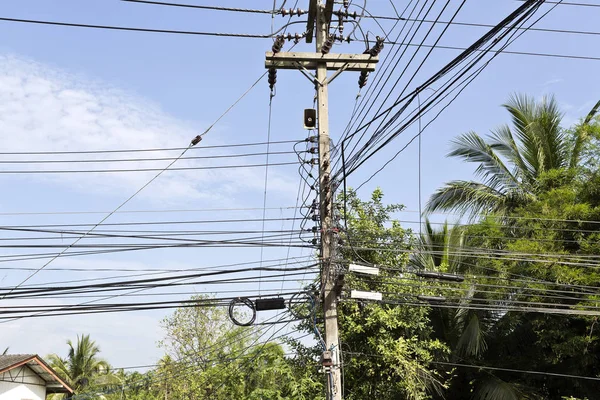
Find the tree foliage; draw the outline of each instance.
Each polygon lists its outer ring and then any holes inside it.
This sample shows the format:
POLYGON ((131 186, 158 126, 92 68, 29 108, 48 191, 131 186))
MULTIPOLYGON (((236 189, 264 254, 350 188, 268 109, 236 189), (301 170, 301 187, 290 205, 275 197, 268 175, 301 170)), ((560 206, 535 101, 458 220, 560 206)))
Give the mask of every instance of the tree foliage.
MULTIPOLYGON (((441 341, 431 338, 432 331, 427 318, 428 310, 401 304, 381 304, 349 300, 341 303, 339 307, 340 340, 343 357, 344 390, 346 399, 429 399, 433 393, 443 390, 446 384, 446 377, 432 368, 431 362, 443 356, 449 350, 441 341)), ((346 198, 340 198, 341 202, 346 201, 349 210, 345 218, 347 228, 341 255, 346 262, 364 263, 382 266, 379 276, 371 277, 347 275, 344 282, 347 288, 385 293, 414 293, 417 289, 411 286, 401 272, 408 266, 408 253, 412 245, 412 233, 402 228, 398 221, 391 219, 391 214, 401 209, 401 205, 384 205, 382 190, 375 190, 368 201, 361 201, 353 191, 349 191, 346 198)))
POLYGON ((454 254, 459 260, 438 255, 415 257, 415 262, 424 267, 445 270, 452 264, 460 266, 452 269, 474 277, 450 291, 439 288, 439 292, 460 303, 459 307, 432 312, 431 318, 436 334, 452 348, 452 358, 457 363, 488 366, 509 370, 526 370, 543 372, 539 374, 468 368, 457 368, 446 395, 455 399, 468 388, 475 400, 593 398, 598 383, 590 380, 544 376, 544 372, 580 376, 600 376, 599 337, 597 330, 597 315, 584 315, 599 304, 600 273, 594 261, 600 250, 600 186, 598 156, 598 103, 581 122, 568 130, 558 126, 560 114, 553 100, 544 100, 538 104, 523 97, 512 99, 507 107, 513 119, 513 129, 503 127, 492 135, 489 143, 474 134, 463 135, 456 143, 457 147, 451 155, 464 157, 466 161, 479 163, 477 171, 485 180, 482 184, 497 191, 498 198, 484 204, 476 197, 450 195, 451 182, 433 195, 428 210, 451 209, 485 215, 464 226, 435 232, 427 228, 427 235, 421 239, 421 247, 429 251, 433 242, 438 243, 441 255, 454 254), (548 313, 531 309, 543 307, 559 312, 548 313), (447 251, 450 242, 455 242, 453 254, 447 251), (452 236, 463 238, 459 244, 452 236))

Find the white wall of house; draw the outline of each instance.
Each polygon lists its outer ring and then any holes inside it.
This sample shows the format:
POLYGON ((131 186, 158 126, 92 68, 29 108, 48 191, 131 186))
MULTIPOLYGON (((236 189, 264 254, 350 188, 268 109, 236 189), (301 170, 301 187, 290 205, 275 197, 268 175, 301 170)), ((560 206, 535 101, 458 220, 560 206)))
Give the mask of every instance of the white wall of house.
POLYGON ((46 382, 36 374, 30 368, 23 366, 8 371, 0 375, 0 400, 45 400, 46 396, 46 382))

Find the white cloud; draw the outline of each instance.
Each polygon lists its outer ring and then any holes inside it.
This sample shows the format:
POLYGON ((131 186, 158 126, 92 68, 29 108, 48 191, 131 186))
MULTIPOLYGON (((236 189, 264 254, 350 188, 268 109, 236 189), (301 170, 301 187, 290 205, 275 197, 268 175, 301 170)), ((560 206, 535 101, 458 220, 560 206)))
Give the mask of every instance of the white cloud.
POLYGON ((551 86, 564 82, 564 79, 560 78, 555 78, 557 79, 551 79, 543 83, 541 86, 545 88, 551 86))
MULTIPOLYGON (((185 147, 191 139, 206 128, 172 118, 161 110, 159 106, 106 84, 12 55, 2 55, 0 59, 0 135, 3 152, 44 151, 74 151, 96 149, 121 149, 185 147)), ((236 169, 168 171, 139 196, 159 203, 208 202, 232 205, 233 198, 247 196, 247 191, 262 191, 264 169, 236 169)), ((25 175, 25 179, 47 181, 86 193, 114 193, 121 196, 134 192, 157 172, 117 174, 63 174, 25 175)), ((21 164, 11 169, 44 169, 48 170, 164 168, 170 161, 88 164, 21 164)), ((262 157, 252 159, 190 160, 179 161, 174 167, 225 165, 249 163, 258 164, 265 162, 262 157)), ((289 198, 295 193, 294 180, 274 171, 270 175, 270 188, 289 198)), ((165 152, 118 154, 85 157, 135 158, 175 157, 177 152, 165 152)), ((82 159, 77 155, 46 156, 3 156, 4 159, 82 159)), ((222 144, 219 135, 223 134, 217 126, 199 146, 222 144)), ((234 151, 204 149, 191 151, 186 155, 230 154, 234 151)), ((258 146, 251 151, 263 151, 258 146)))
MULTIPOLYGON (((79 151, 84 150, 183 147, 205 127, 172 118, 157 105, 101 82, 11 55, 0 55, 0 141, 3 152, 44 151, 79 151)), ((155 344, 162 336, 159 320, 163 312, 134 312, 73 317, 54 317, 25 319, 10 323, 0 323, 0 344, 11 347, 11 352, 33 352, 45 355, 50 352, 66 353, 66 339, 75 339, 77 334, 89 333, 103 349, 103 354, 113 365, 147 364, 157 360, 161 353, 155 344)), ((174 204, 193 203, 195 208, 213 208, 246 205, 251 198, 261 199, 264 181, 264 168, 181 171, 168 171, 142 193, 139 197, 164 209, 174 204)), ((156 173, 111 174, 21 175, 19 181, 35 190, 35 182, 53 183, 57 191, 77 191, 83 196, 96 197, 99 193, 113 196, 101 209, 109 210, 133 193, 156 173)), ((51 267, 77 266, 138 269, 163 267, 169 269, 190 267, 178 261, 166 262, 162 259, 150 259, 135 263, 128 259, 118 260, 58 259, 51 267)), ((20 169, 163 168, 169 161, 87 164, 25 164, 10 168, 20 169)), ((291 200, 295 200, 298 178, 273 171, 269 174, 269 194, 291 200)), ((45 271, 27 283, 55 280, 94 278, 104 275, 98 273, 72 274, 45 271)), ((185 160, 177 163, 175 167, 224 164, 261 163, 265 160, 259 157, 252 160, 234 158, 208 162, 204 160, 185 160)), ((199 146, 220 144, 235 141, 222 139, 224 133, 217 125, 199 146)), ((0 274, 4 285, 14 284, 30 273, 26 271, 11 271, 0 274)), ((153 157, 172 157, 177 152, 161 153, 111 154, 110 158, 153 157)), ((191 151, 189 155, 230 154, 235 150, 211 150, 191 151)), ((82 159, 80 155, 36 156, 40 159, 82 159)), ((2 159, 32 160, 34 156, 2 155, 2 159)), ((65 194, 65 207, 85 209, 85 205, 73 204, 65 194)), ((39 262, 32 261, 19 265, 39 267, 39 262)), ((251 150, 261 152, 263 148, 257 147, 251 150)))

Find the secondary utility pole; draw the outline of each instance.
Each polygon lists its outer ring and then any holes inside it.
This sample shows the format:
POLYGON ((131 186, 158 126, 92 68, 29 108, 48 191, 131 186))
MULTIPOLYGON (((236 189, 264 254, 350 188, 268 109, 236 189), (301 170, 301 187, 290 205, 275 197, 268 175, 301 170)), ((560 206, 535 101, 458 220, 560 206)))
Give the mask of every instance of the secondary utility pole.
MULTIPOLYGON (((319 182, 321 238, 320 245, 321 267, 321 282, 322 302, 325 328, 325 347, 323 355, 323 364, 327 377, 327 400, 342 400, 341 372, 337 306, 339 290, 336 286, 337 273, 333 259, 336 243, 336 232, 333 216, 334 187, 330 179, 331 174, 328 99, 328 85, 344 71, 360 71, 365 78, 367 73, 374 70, 379 58, 374 54, 330 54, 329 51, 336 39, 341 41, 342 37, 330 35, 330 25, 333 13, 334 0, 327 0, 324 5, 322 0, 310 0, 306 38, 307 43, 311 43, 316 32, 316 53, 280 52, 284 37, 278 37, 271 53, 267 51, 265 66, 269 71, 271 88, 275 83, 276 69, 297 69, 313 83, 317 92, 317 111, 319 182), (327 76, 327 70, 335 70, 331 76, 327 76), (312 74, 311 70, 316 71, 316 76, 312 74)), ((290 10, 290 14, 303 12, 290 10)), ((344 18, 338 14, 339 19, 344 18)))

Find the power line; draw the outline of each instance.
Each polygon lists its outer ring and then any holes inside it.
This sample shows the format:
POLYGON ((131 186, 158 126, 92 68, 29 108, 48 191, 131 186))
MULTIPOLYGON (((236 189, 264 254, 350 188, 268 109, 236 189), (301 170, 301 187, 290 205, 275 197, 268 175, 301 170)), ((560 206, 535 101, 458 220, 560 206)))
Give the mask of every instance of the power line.
POLYGON ((540 375, 566 378, 587 380, 600 381, 600 378, 596 377, 555 373, 529 370, 512 369, 496 367, 487 366, 456 363, 434 361, 431 363, 442 365, 455 366, 460 367, 481 369, 486 370, 492 370, 505 372, 509 372, 540 375))
MULTIPOLYGON (((157 157, 155 158, 139 158, 117 159, 87 159, 65 160, 21 160, 0 160, 0 164, 40 164, 73 163, 109 163, 130 162, 171 161, 175 159, 175 157, 157 157)), ((257 153, 227 154, 204 156, 181 157, 180 160, 204 160, 226 158, 237 158, 262 156, 266 154, 265 152, 261 152, 257 153)), ((296 154, 294 151, 273 151, 269 154, 276 155, 281 155, 296 154)))
MULTIPOLYGON (((207 281, 197 281, 189 282, 193 279, 202 279, 207 277, 263 271, 273 272, 282 271, 303 271, 315 268, 320 264, 316 263, 305 266, 289 268, 271 266, 267 267, 254 267, 223 270, 162 277, 156 277, 140 279, 115 281, 82 285, 56 286, 48 286, 32 285, 26 286, 20 285, 0 288, 0 292, 5 292, 3 298, 38 297, 50 293, 54 294, 59 293, 69 294, 74 293, 105 292, 116 291, 141 288, 150 289, 165 287, 196 285, 218 284, 227 282, 255 280, 258 276, 246 276, 237 278, 215 279, 207 281)), ((283 274, 268 275, 266 278, 278 277, 282 277, 283 274)))
POLYGON ((138 0, 120 0, 125 2, 155 5, 175 7, 219 11, 239 12, 244 13, 265 14, 274 15, 281 14, 281 10, 265 10, 257 9, 237 8, 229 7, 213 6, 199 5, 179 3, 165 2, 160 1, 138 0))
MULTIPOLYGON (((595 61, 600 61, 600 57, 591 56, 571 55, 552 53, 529 52, 523 51, 499 50, 489 50, 489 52, 493 53, 517 55, 533 56, 568 59, 588 60, 595 61)), ((411 46, 422 46, 422 47, 452 50, 461 51, 468 50, 464 47, 453 46, 435 45, 437 46, 429 45, 421 45, 409 43, 405 43, 391 42, 386 41, 385 43, 390 45, 411 46)), ((484 52, 488 50, 485 50, 478 49, 474 51, 480 52, 484 52)))
POLYGON ((500 306, 473 305, 460 303, 450 304, 422 303, 411 301, 407 301, 401 300, 397 301, 385 300, 377 302, 382 304, 403 305, 415 307, 447 308, 450 309, 464 309, 482 311, 487 311, 501 313, 512 312, 535 313, 558 315, 587 316, 600 316, 600 311, 569 309, 557 309, 538 307, 500 306))
MULTIPOLYGON (((520 216, 500 215, 484 214, 480 214, 476 216, 486 219, 488 218, 493 219, 500 219, 533 221, 552 222, 559 222, 584 224, 600 224, 600 221, 596 220, 574 219, 551 218, 541 217, 526 217, 520 216)), ((450 212, 436 211, 427 214, 435 215, 454 216, 460 217, 463 216, 457 213, 450 212)), ((396 213, 417 213, 420 211, 412 210, 403 210, 405 209, 396 211, 396 213)))
MULTIPOLYGON (((462 367, 468 368, 472 368, 484 370, 493 370, 507 372, 511 372, 529 374, 533 374, 567 378, 589 380, 600 381, 600 378, 596 377, 555 373, 546 372, 529 370, 524 370, 504 368, 487 366, 481 365, 457 363, 449 362, 435 361, 431 361, 432 364, 437 364, 442 365, 462 367)), ((366 357, 370 357, 383 358, 384 356, 376 354, 368 354, 360 352, 346 352, 346 354, 359 356, 366 357)))
POLYGON ((71 23, 55 21, 23 19, 0 17, 0 21, 45 25, 83 28, 98 29, 120 31, 140 32, 153 33, 175 34, 199 36, 225 37, 242 38, 256 38, 265 39, 274 37, 270 34, 253 34, 233 33, 211 32, 192 31, 172 30, 134 27, 114 26, 89 24, 71 23))
MULTIPOLYGON (((142 269, 136 271, 134 270, 129 270, 129 272, 138 272, 134 274, 118 275, 114 275, 98 278, 74 279, 63 281, 47 281, 43 283, 29 285, 26 287, 36 287, 48 285, 57 285, 78 283, 85 282, 93 282, 106 281, 118 279, 127 279, 140 277, 157 276, 178 273, 205 271, 229 271, 225 268, 216 268, 207 267, 203 268, 192 268, 176 270, 177 269, 160 271, 150 270, 147 272, 142 269)), ((288 266, 280 261, 279 263, 270 263, 266 264, 267 267, 276 268, 280 267, 284 269, 288 266)), ((306 263, 315 260, 305 259, 298 259, 288 264, 297 266, 297 265, 306 263)), ((238 265, 252 265, 256 264, 260 266, 258 263, 238 263, 238 265)), ((89 270, 95 272, 93 268, 89 270)))
MULTIPOLYGON (((96 228, 131 201, 136 196, 159 177, 176 162, 179 158, 184 156, 188 149, 192 147, 197 143, 194 138, 185 150, 182 151, 178 157, 161 170, 124 201, 92 227, 83 235, 77 239, 41 266, 35 271, 30 274, 24 279, 13 289, 3 295, 0 299, 4 299, 13 292, 13 290, 17 289, 32 278, 75 245, 84 238, 96 228)), ((197 138, 201 138, 199 135, 197 138)))
MULTIPOLYGON (((194 224, 225 223, 240 223, 261 222, 263 218, 240 218, 236 219, 225 219, 203 220, 185 220, 175 221, 171 220, 165 221, 120 222, 110 223, 103 223, 102 226, 114 226, 163 225, 194 224)), ((0 230, 9 230, 13 228, 38 228, 73 227, 86 227, 93 226, 93 224, 88 223, 86 224, 51 224, 29 225, 8 225, 0 226, 0 230)), ((299 217, 294 218, 288 217, 283 218, 267 218, 266 221, 289 221, 303 219, 299 217)))
MULTIPOLYGON (((540 28, 529 28, 517 27, 513 29, 520 30, 525 30, 538 32, 555 33, 575 34, 582 35, 600 35, 600 32, 594 31, 586 31, 574 30, 562 29, 540 28)), ((441 21, 425 20, 421 20, 426 23, 441 24, 449 24, 458 26, 481 27, 488 28, 492 28, 495 26, 492 24, 476 23, 470 22, 448 21, 441 21)), ((397 18, 391 17, 386 17, 393 20, 397 18)), ((405 19, 408 21, 413 21, 413 19, 405 19)), ((386 18, 384 17, 373 17, 376 18, 386 18)), ((547 0, 546 3, 550 3, 547 0)))
MULTIPOLYGON (((270 143, 271 139, 272 117, 272 111, 274 94, 272 90, 269 96, 268 111, 267 136, 267 147, 265 163, 264 184, 263 203, 262 208, 263 206, 262 219, 263 217, 262 228, 262 236, 261 240, 264 244, 265 234, 265 223, 267 203, 268 181, 269 174, 270 156, 270 143)), ((261 267, 264 251, 264 246, 260 246, 260 251, 261 267)), ((261 288, 261 284, 259 279, 258 289, 260 296, 261 288)), ((262 277, 262 271, 261 274, 262 277)))
MULTIPOLYGON (((142 272, 146 275, 166 273, 170 273, 187 272, 201 270, 207 270, 246 265, 259 264, 261 261, 248 262, 209 266, 205 267, 181 269, 140 268, 72 268, 64 267, 48 268, 47 271, 92 272, 142 272)), ((311 258, 313 256, 311 255, 295 257, 293 262, 283 258, 264 260, 265 263, 281 262, 279 264, 269 265, 272 266, 281 266, 289 264, 287 263, 295 264, 303 262, 308 260, 297 260, 302 258, 307 259, 311 258)), ((35 268, 19 267, 15 267, 13 268, 3 268, 1 269, 18 270, 35 270, 35 268)))
MULTIPOLYGON (((125 214, 148 213, 184 213, 207 212, 233 212, 258 211, 262 211, 263 207, 249 207, 243 208, 217 208, 195 209, 176 209, 154 210, 129 210, 116 212, 115 214, 125 214)), ((110 211, 49 211, 47 212, 0 212, 0 216, 11 216, 44 215, 74 215, 97 214, 105 214, 110 211)), ((265 208, 268 210, 292 210, 298 207, 287 206, 285 207, 273 207, 265 208)))
MULTIPOLYGON (((572 296, 566 296, 561 294, 523 293, 535 288, 530 288, 518 286, 508 286, 507 284, 506 289, 513 291, 509 292, 497 290, 487 290, 478 288, 474 294, 482 293, 488 295, 494 295, 513 296, 531 298, 544 298, 554 300, 574 300, 580 302, 592 302, 598 304, 598 300, 583 296, 588 296, 592 295, 591 293, 581 292, 567 292, 572 296), (513 293, 518 290, 517 294, 513 293)), ((410 288, 423 289, 430 289, 442 291, 459 292, 469 292, 470 288, 437 285, 433 284, 423 284, 421 280, 414 278, 416 279, 401 278, 418 282, 418 283, 395 282, 402 286, 406 286, 410 288)), ((379 292, 383 294, 396 294, 396 292, 379 292)), ((552 290, 542 289, 544 293, 552 292, 552 290)), ((544 303, 551 305, 560 305, 560 303, 544 303)), ((502 302, 504 300, 495 299, 493 300, 502 302)), ((390 283, 393 281, 389 280, 385 281, 390 283)), ((469 299, 475 298, 472 295, 469 299)), ((475 287, 478 283, 474 283, 475 287)))
MULTIPOLYGON (((460 88, 460 90, 449 103, 445 105, 436 117, 453 102, 456 97, 483 71, 496 56, 526 31, 513 31, 513 27, 524 25, 528 20, 532 18, 543 2, 531 0, 512 13, 470 46, 412 92, 404 96, 400 94, 395 102, 383 112, 379 113, 369 121, 358 128, 350 135, 346 134, 344 140, 351 139, 363 130, 358 140, 360 142, 371 125, 377 120, 381 120, 377 129, 366 142, 351 156, 345 177, 353 172, 410 126, 425 111, 420 111, 414 116, 408 116, 396 126, 392 126, 415 99, 419 93, 448 74, 462 64, 466 64, 444 83, 445 87, 440 89, 428 99, 434 98, 423 106, 421 110, 426 110, 440 103, 454 91, 460 88), (480 67, 470 72, 489 52, 492 56, 480 67), (392 117, 388 118, 390 111, 397 107, 399 108, 392 117), (499 48, 494 49, 501 41, 505 41, 499 48)), ((335 173, 335 179, 340 179, 339 171, 335 173)), ((433 49, 434 45, 426 45, 428 47, 433 49)), ((539 21, 538 19, 532 25, 539 21)))
MULTIPOLYGON (((593 7, 600 7, 600 4, 583 3, 573 2, 559 1, 555 1, 545 0, 545 3, 549 4, 562 5, 574 6, 593 7)), ((527 1, 525 0, 517 0, 520 1, 527 1)))
MULTIPOLYGON (((274 35, 266 34, 252 34, 230 33, 207 32, 191 31, 169 30, 142 28, 113 26, 69 23, 64 22, 22 19, 0 17, 0 21, 48 25, 100 29, 146 32, 151 33, 181 34, 188 35, 211 36, 223 37, 246 38, 258 38, 263 39, 272 38, 274 35)), ((506 54, 560 58, 586 60, 600 61, 600 57, 571 55, 517 51, 507 51, 505 50, 500 53, 506 54)), ((439 45, 434 48, 463 51, 467 49, 463 47, 451 46, 441 46, 439 45)), ((390 42, 385 42, 386 44, 397 45, 432 47, 431 45, 425 45, 390 42)))
MULTIPOLYGON (((354 246, 342 246, 349 250, 374 251, 379 251, 397 253, 405 253, 410 254, 417 253, 439 255, 449 255, 462 256, 488 260, 495 260, 516 261, 537 263, 566 265, 592 269, 596 269, 600 268, 599 264, 595 262, 588 262, 584 263, 555 260, 530 258, 517 256, 509 257, 513 254, 509 252, 500 254, 501 253, 487 252, 454 252, 423 250, 395 249, 389 249, 373 247, 363 247, 352 245, 354 246)), ((540 256, 550 256, 547 254, 540 254, 540 256)))
POLYGON ((73 246, 86 237, 90 233, 126 205, 134 198, 157 179, 177 162, 179 158, 183 157, 189 149, 198 144, 225 115, 226 115, 252 90, 265 75, 267 73, 263 73, 242 95, 238 98, 207 128, 200 134, 194 137, 181 153, 165 167, 161 169, 150 179, 136 191, 113 210, 94 225, 82 236, 78 238, 60 252, 51 258, 36 270, 30 274, 16 286, 4 295, 1 299, 3 299, 29 280, 53 262, 64 254, 73 246))
MULTIPOLYGON (((569 312, 571 307, 576 307, 577 310, 592 311, 600 310, 600 307, 592 305, 584 305, 580 303, 575 305, 556 302, 528 301, 518 300, 514 300, 510 298, 504 298, 498 299, 494 298, 466 297, 461 297, 453 296, 445 299, 442 304, 448 301, 453 301, 449 304, 464 304, 470 306, 496 307, 500 308, 505 307, 518 307, 531 305, 541 307, 540 309, 547 310, 551 310, 551 312, 564 310, 569 312)), ((420 293, 405 293, 394 291, 396 292, 378 292, 383 294, 400 296, 400 298, 413 297, 417 300, 419 300, 420 293)), ((597 305, 598 301, 591 300, 597 305)), ((464 292, 468 292, 467 288, 464 292)))
MULTIPOLYGON (((62 151, 22 151, 0 152, 0 155, 43 155, 86 154, 122 153, 152 152, 181 151, 187 149, 184 147, 171 147, 169 148, 154 148, 132 149, 110 149, 62 151)), ((188 150, 190 151, 197 151, 209 149, 214 149, 242 147, 262 146, 267 145, 267 142, 249 142, 245 143, 236 143, 217 145, 204 145, 200 147, 194 147, 188 150)), ((281 141, 272 141, 270 145, 279 144, 301 143, 305 140, 283 140, 281 141)))
MULTIPOLYGON (((280 236, 284 236, 290 233, 299 233, 303 231, 297 229, 293 230, 237 231, 202 231, 187 233, 169 233, 158 231, 151 235, 129 234, 125 231, 114 233, 94 233, 89 235, 97 239, 110 239, 115 238, 160 240, 168 242, 175 241, 196 241, 196 239, 189 239, 188 237, 221 235, 226 236, 241 234, 263 234, 270 233, 265 237, 272 238, 276 238, 280 236)), ((32 229, 20 229, 6 229, 10 231, 33 233, 38 233, 55 234, 61 236, 53 236, 33 237, 29 236, 13 237, 0 237, 0 243, 4 242, 27 241, 29 242, 34 241, 63 240, 75 236, 80 236, 85 232, 79 231, 32 229)), ((243 238, 249 238, 244 235, 243 238)))
MULTIPOLYGON (((161 168, 141 168, 137 169, 107 169, 85 170, 0 170, 0 174, 57 174, 80 173, 118 173, 141 172, 152 172, 161 171, 161 168)), ((169 168, 170 171, 201 170, 228 169, 245 168, 252 168, 265 167, 267 164, 242 164, 238 165, 205 166, 195 167, 179 167, 169 168)), ((270 166, 277 166, 298 165, 297 161, 289 162, 271 163, 270 166)))

